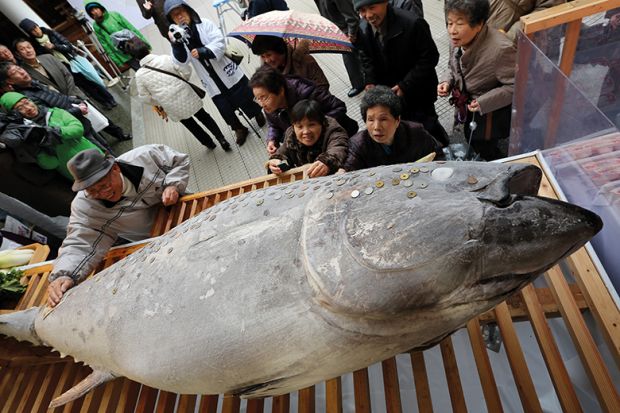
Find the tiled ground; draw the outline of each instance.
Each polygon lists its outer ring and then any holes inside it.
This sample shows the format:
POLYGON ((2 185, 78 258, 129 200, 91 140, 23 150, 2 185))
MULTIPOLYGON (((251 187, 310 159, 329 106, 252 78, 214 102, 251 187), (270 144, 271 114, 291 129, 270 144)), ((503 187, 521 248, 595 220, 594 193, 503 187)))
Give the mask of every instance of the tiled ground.
MULTIPOLYGON (((147 143, 164 143, 180 151, 190 154, 192 165, 192 174, 189 187, 190 191, 202 191, 265 174, 264 166, 267 156, 263 139, 251 133, 245 145, 239 148, 235 144, 232 132, 222 119, 211 101, 205 97, 205 108, 216 120, 235 149, 227 154, 219 147, 212 151, 205 148, 179 123, 165 122, 158 118, 151 108, 142 104, 136 99, 131 97, 131 118, 135 146, 147 143)), ((349 116, 361 123, 359 108, 361 95, 352 99, 347 97, 346 93, 350 88, 347 74, 340 55, 332 54, 317 54, 315 56, 329 79, 331 92, 347 104, 349 116)), ((441 55, 438 70, 440 74, 447 66, 448 43, 443 20, 443 2, 439 0, 431 0, 424 3, 426 18, 430 26, 441 55)), ((171 53, 169 43, 162 38, 154 25, 149 25, 143 31, 153 47, 154 53, 161 54, 171 53)), ((246 47, 236 40, 231 38, 231 42, 236 42, 247 54, 241 66, 249 78, 259 64, 259 59, 251 54, 246 47)), ((188 0, 189 4, 196 9, 201 16, 205 16, 217 22, 216 12, 209 1, 188 0)), ((452 128, 452 110, 445 99, 440 99, 436 106, 442 122, 448 131, 452 128)), ((310 0, 287 0, 291 9, 314 13, 318 13, 314 2, 310 0)), ((224 14, 229 32, 242 21, 235 13, 229 11, 224 14)), ((130 148, 128 144, 122 143, 115 147, 120 153, 130 148)), ((263 136, 266 132, 266 127, 259 131, 263 136)), ((125 95, 119 100, 128 99, 125 95)), ((194 76, 193 82, 199 82, 194 76)), ((258 129, 254 121, 254 127, 258 129)))

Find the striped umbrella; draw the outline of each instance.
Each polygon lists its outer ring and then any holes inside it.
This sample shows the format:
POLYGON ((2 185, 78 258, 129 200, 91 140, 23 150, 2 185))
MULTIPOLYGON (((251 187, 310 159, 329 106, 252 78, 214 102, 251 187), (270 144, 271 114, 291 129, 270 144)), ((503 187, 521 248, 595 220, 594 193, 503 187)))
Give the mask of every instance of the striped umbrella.
POLYGON ((273 11, 256 16, 250 19, 233 29, 228 35, 241 40, 251 45, 256 35, 268 35, 280 37, 294 45, 298 40, 305 39, 309 41, 309 52, 314 53, 346 53, 351 51, 352 45, 347 36, 333 23, 321 15, 301 12, 293 10, 273 11))

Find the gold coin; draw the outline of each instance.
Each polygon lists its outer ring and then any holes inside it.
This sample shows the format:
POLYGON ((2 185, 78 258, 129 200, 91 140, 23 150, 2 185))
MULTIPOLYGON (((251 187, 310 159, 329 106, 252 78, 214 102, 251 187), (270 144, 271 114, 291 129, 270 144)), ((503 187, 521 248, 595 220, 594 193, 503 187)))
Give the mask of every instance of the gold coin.
POLYGON ((395 186, 400 184, 400 180, 399 178, 395 178, 393 179, 392 180, 392 185, 395 186))
POLYGON ((404 173, 400 175, 400 179, 403 180, 407 180, 409 178, 409 174, 408 173, 404 173))
POLYGON ((380 180, 376 182, 375 185, 378 188, 382 188, 384 186, 384 182, 380 180))
POLYGON ((420 170, 417 168, 413 168, 409 171, 413 174, 415 174, 419 172, 420 170))
POLYGON ((418 194, 414 191, 409 191, 407 194, 408 198, 410 198, 411 199, 416 197, 417 195, 418 194))
POLYGON ((467 181, 468 184, 473 185, 477 183, 478 183, 478 181, 476 177, 472 176, 468 176, 467 181))

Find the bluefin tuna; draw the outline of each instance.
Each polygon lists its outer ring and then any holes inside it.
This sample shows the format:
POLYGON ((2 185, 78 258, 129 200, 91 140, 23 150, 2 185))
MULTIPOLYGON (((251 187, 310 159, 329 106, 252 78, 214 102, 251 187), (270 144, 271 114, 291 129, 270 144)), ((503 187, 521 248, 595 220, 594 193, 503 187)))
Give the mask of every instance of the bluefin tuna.
POLYGON ((159 389, 186 394, 231 393, 250 398, 282 394, 364 367, 407 350, 427 348, 464 325, 467 321, 497 305, 589 240, 603 226, 597 215, 573 205, 536 196, 542 172, 535 166, 485 163, 450 162, 388 166, 282 185, 237 196, 208 209, 134 253, 67 292, 58 306, 51 310, 36 308, 0 317, 0 333, 53 348, 93 367, 93 374, 51 403, 55 406, 73 400, 102 382, 122 376, 159 389))

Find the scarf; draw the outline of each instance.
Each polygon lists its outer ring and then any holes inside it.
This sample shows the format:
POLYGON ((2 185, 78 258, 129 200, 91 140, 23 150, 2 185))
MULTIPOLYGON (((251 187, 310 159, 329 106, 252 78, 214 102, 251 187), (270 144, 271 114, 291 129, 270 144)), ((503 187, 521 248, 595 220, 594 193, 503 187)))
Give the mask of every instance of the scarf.
MULTIPOLYGON (((69 63, 68 59, 61 53, 55 49, 51 49, 51 54, 62 62, 68 65, 69 63)), ((37 38, 36 39, 38 43, 44 47, 46 43, 51 43, 48 35, 44 33, 41 37, 37 38)))

